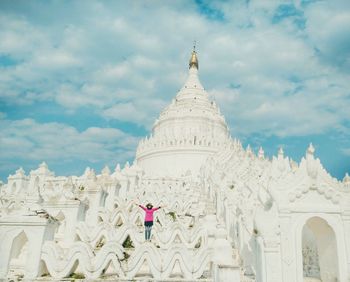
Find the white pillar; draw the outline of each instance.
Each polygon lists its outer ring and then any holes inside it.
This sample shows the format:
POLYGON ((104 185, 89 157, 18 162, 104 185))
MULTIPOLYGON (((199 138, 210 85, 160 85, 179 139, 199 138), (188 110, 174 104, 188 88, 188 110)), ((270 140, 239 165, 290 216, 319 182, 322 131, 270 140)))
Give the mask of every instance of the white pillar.
MULTIPOLYGON (((223 227, 219 227, 215 235, 215 240, 213 244, 213 255, 212 259, 213 265, 213 277, 215 282, 240 282, 240 268, 237 262, 237 258, 233 258, 234 251, 231 246, 227 239, 227 232, 223 227)), ((238 256, 237 252, 234 253, 238 256)))
POLYGON ((215 282, 237 282, 241 281, 240 278, 240 269, 238 266, 226 265, 220 264, 218 265, 214 264, 214 277, 213 277, 215 282))
POLYGON ((282 278, 281 267, 281 263, 280 246, 274 242, 265 242, 264 247, 265 262, 266 282, 279 282, 283 281, 282 278))
POLYGON ((93 190, 89 190, 88 192, 89 204, 89 208, 87 212, 87 216, 89 219, 90 220, 86 221, 89 226, 96 226, 98 222, 98 212, 100 201, 101 193, 102 193, 100 189, 97 189, 93 190))
POLYGON ((342 218, 344 225, 344 230, 345 246, 347 258, 347 280, 350 281, 350 238, 350 210, 347 210, 343 213, 342 218))
POLYGON ((64 242, 65 246, 68 246, 74 242, 76 231, 76 227, 78 220, 80 210, 82 203, 78 200, 68 200, 66 201, 61 203, 51 204, 44 204, 43 207, 46 210, 51 214, 55 216, 61 211, 64 214, 66 223, 64 233, 64 242))
POLYGON ((288 282, 294 282, 297 278, 295 268, 296 270, 295 252, 294 233, 289 231, 292 223, 291 218, 291 214, 288 212, 284 212, 280 214, 280 219, 281 241, 281 247, 282 269, 283 281, 288 282))
POLYGON ((108 187, 108 197, 107 195, 105 206, 108 211, 113 211, 114 209, 114 203, 115 197, 119 196, 118 195, 118 191, 120 187, 119 183, 115 184, 110 184, 108 187))

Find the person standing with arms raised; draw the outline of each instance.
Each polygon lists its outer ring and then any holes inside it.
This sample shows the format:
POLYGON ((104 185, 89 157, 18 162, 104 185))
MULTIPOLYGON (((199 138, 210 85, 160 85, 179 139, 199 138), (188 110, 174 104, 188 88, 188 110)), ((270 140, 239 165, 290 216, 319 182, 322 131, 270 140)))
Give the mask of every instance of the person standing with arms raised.
POLYGON ((145 231, 145 239, 146 241, 150 241, 151 236, 151 232, 153 224, 153 216, 154 212, 158 210, 163 207, 160 206, 156 208, 153 208, 153 205, 150 203, 147 204, 145 208, 144 206, 135 203, 135 205, 137 205, 145 211, 145 217, 144 221, 145 231))

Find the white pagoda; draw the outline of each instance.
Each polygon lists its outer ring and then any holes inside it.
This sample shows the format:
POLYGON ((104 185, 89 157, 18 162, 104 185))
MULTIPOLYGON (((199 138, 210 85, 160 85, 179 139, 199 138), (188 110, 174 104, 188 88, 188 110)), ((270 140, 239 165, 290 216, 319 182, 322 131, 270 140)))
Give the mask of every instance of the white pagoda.
POLYGON ((329 175, 315 155, 315 151, 311 143, 299 164, 286 157, 282 149, 271 159, 266 158, 262 147, 256 155, 249 146, 245 150, 239 140, 231 138, 227 124, 217 105, 211 100, 198 79, 198 56, 193 50, 189 64, 189 74, 186 83, 154 123, 151 135, 140 141, 133 164, 122 167, 118 164, 113 172, 106 166, 99 175, 88 167, 82 176, 55 176, 44 163, 27 175, 21 168, 8 177, 7 183, 0 187, 0 281, 58 281, 68 279, 124 281, 148 281, 299 282, 303 281, 350 282, 350 178, 347 174, 341 182, 329 175), (143 212, 134 202, 167 207, 156 212, 151 242, 144 242, 143 212))

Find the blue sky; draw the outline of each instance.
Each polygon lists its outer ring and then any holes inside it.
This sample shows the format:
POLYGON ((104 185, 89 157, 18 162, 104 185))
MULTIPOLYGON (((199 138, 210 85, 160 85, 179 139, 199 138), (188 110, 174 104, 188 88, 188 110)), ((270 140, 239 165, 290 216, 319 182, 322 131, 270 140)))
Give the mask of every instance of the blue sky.
POLYGON ((260 0, 224 1, 47 1, 1 0, 0 8, 0 177, 3 181, 21 166, 28 172, 44 160, 57 175, 81 175, 86 167, 90 166, 98 172, 107 164, 113 169, 119 163, 132 162, 139 139, 148 134, 154 121, 162 109, 169 103, 186 79, 187 65, 193 42, 196 39, 200 63, 200 79, 212 98, 218 103, 231 130, 231 135, 240 139, 246 147, 249 143, 255 151, 262 145, 268 157, 276 156, 279 146, 283 147, 286 155, 299 162, 309 143, 313 143, 324 167, 336 178, 341 179, 350 167, 350 1, 264 1, 260 0))

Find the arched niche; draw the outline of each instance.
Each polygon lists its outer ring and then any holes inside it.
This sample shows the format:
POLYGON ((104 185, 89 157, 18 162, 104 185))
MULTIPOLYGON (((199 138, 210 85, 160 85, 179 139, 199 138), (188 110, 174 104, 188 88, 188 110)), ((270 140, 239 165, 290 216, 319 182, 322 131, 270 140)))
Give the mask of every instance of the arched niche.
POLYGON ((142 228, 143 226, 143 219, 140 213, 138 213, 136 217, 136 221, 135 219, 134 224, 135 225, 139 228, 142 228))
POLYGON ((89 209, 89 205, 85 203, 83 203, 83 204, 79 206, 78 217, 78 221, 85 221, 86 217, 86 215, 89 209))
POLYGON ((40 180, 38 176, 36 176, 34 182, 33 189, 34 193, 39 192, 39 188, 40 180))
POLYGON ((121 186, 119 182, 115 187, 115 196, 118 197, 120 196, 120 192, 121 186))
POLYGON ((27 265, 28 251, 28 240, 27 236, 24 231, 21 231, 14 239, 12 242, 9 261, 9 267, 8 269, 9 275, 14 274, 18 276, 24 275, 25 269, 26 263, 27 265))
POLYGON ((49 272, 45 261, 41 259, 39 265, 39 271, 38 276, 41 277, 50 277, 50 273, 49 272))
POLYGON ((138 187, 139 185, 140 180, 139 176, 136 176, 135 181, 135 187, 138 187))
POLYGON ((12 183, 12 184, 11 188, 10 193, 16 195, 18 193, 17 189, 17 185, 15 181, 12 183))
POLYGON ((102 191, 100 198, 99 206, 101 207, 105 207, 106 201, 106 197, 107 199, 108 193, 106 191, 102 191))
POLYGON ((313 217, 308 219, 304 225, 302 231, 302 253, 303 275, 303 281, 313 282, 320 281, 324 282, 339 281, 339 269, 336 236, 334 230, 327 222, 327 221, 319 217, 313 217))

